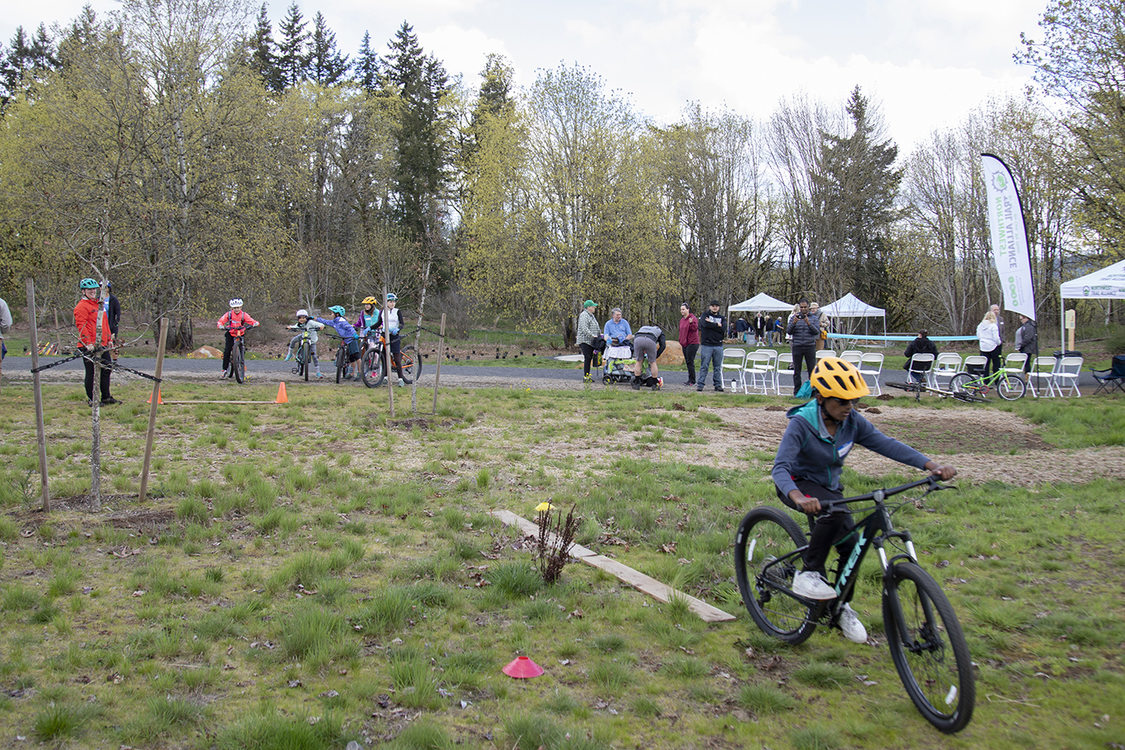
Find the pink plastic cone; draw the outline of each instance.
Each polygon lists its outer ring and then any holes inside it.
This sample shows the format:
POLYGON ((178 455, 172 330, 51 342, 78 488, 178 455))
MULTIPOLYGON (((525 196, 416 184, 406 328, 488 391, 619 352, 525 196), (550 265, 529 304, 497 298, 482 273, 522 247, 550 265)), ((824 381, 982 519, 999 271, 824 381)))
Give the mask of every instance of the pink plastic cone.
POLYGON ((542 675, 545 671, 527 656, 519 656, 504 667, 502 671, 510 677, 519 679, 532 678, 542 675))

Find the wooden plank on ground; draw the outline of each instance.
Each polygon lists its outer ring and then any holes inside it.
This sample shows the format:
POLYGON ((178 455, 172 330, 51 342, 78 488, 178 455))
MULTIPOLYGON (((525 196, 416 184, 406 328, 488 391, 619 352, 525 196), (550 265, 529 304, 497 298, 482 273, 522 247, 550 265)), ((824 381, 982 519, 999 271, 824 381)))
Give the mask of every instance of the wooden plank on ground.
POLYGON ((161 404, 168 405, 180 405, 203 404, 240 404, 244 405, 249 404, 274 404, 278 402, 274 401, 260 401, 238 400, 192 400, 188 401, 182 400, 164 400, 161 404))
MULTIPOLYGON (((574 544, 570 551, 571 556, 608 573, 642 592, 666 603, 671 601, 673 596, 680 596, 688 603, 689 609, 706 622, 721 622, 734 621, 736 617, 705 602, 689 595, 677 591, 661 582, 608 557, 595 553, 587 548, 574 544)), ((491 514, 507 525, 518 527, 525 535, 538 537, 538 526, 508 510, 495 510, 491 514)))

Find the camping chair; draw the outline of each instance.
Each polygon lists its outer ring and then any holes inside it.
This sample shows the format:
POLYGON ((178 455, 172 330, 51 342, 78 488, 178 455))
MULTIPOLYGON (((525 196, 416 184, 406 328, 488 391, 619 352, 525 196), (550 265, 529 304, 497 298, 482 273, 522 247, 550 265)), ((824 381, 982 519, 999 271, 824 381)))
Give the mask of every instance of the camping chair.
POLYGON ((962 359, 960 354, 949 352, 937 354, 934 365, 931 369, 931 377, 934 387, 940 388, 940 378, 947 378, 950 382, 954 376, 961 371, 962 359))
POLYGON ((936 387, 933 377, 932 370, 935 359, 935 355, 928 353, 916 353, 911 358, 908 364, 907 369, 908 375, 911 376, 911 381, 921 382, 932 387, 936 387))
POLYGON ((1059 396, 1063 395, 1064 389, 1069 389, 1072 395, 1079 397, 1082 395, 1078 386, 1078 381, 1083 361, 1083 357, 1075 356, 1063 356, 1054 371, 1053 383, 1059 396))
POLYGON ((783 352, 778 355, 775 366, 774 377, 774 381, 778 396, 780 393, 780 383, 783 376, 788 376, 788 384, 791 385, 794 373, 793 356, 791 352, 783 352))
POLYGON ((1030 370, 1026 375, 1028 385, 1033 396, 1037 398, 1041 396, 1036 386, 1036 381, 1043 381, 1046 385, 1046 392, 1042 397, 1055 397, 1054 373, 1057 362, 1055 358, 1050 356, 1039 356, 1034 359, 1030 370))
POLYGON ((773 378, 772 359, 769 354, 761 352, 750 352, 746 357, 741 375, 743 391, 748 394, 752 390, 763 395, 768 395, 772 386, 773 378))
POLYGON ((871 382, 871 389, 876 397, 882 395, 879 379, 884 362, 885 356, 881 353, 862 353, 861 360, 858 370, 864 379, 870 378, 871 382))
MULTIPOLYGON (((724 348, 722 353, 721 370, 721 379, 725 386, 728 382, 728 373, 737 377, 737 382, 743 385, 742 380, 742 372, 747 354, 745 350, 738 348, 724 348)), ((736 388, 735 380, 730 381, 732 391, 736 388)))
POLYGON ((1111 368, 1104 370, 1092 370, 1093 376, 1098 385, 1095 394, 1104 392, 1108 394, 1117 391, 1125 392, 1125 355, 1115 355, 1112 359, 1111 368))

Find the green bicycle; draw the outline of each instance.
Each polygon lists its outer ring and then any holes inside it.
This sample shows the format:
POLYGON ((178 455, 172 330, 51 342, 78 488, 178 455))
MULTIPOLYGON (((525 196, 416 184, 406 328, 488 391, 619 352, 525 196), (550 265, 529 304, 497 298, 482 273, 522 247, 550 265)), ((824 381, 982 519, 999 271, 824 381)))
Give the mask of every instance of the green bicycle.
POLYGON ((1026 384, 1023 380, 1012 373, 1003 370, 999 370, 987 376, 979 375, 968 372, 962 372, 954 375, 950 382, 950 389, 955 395, 959 393, 981 398, 985 398, 992 389, 1004 400, 1013 401, 1022 398, 1026 392, 1026 384))

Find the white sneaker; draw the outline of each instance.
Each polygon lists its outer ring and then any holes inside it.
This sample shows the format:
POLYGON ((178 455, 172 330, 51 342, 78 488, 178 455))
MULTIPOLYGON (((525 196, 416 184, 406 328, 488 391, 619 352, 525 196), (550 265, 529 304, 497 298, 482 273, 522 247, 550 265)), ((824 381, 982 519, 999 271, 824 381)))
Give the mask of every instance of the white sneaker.
POLYGON ((865 628, 854 611, 849 604, 845 604, 842 609, 838 619, 838 623, 845 637, 850 641, 861 644, 866 643, 867 639, 867 633, 865 628))
POLYGON ((821 574, 811 571, 800 571, 794 576, 792 589, 797 595, 807 599, 820 600, 831 600, 837 597, 835 590, 829 585, 821 574))

